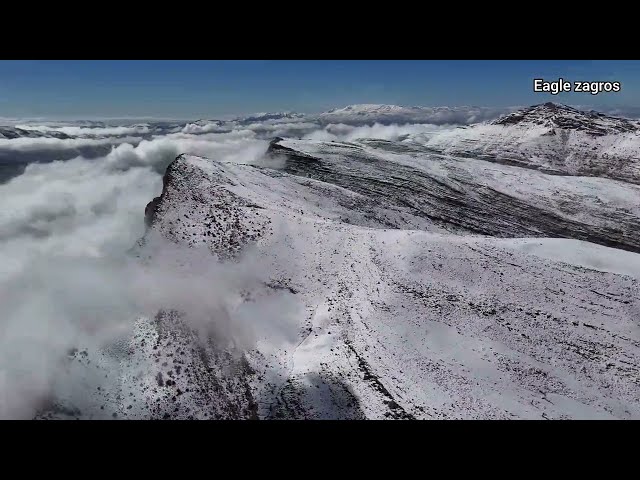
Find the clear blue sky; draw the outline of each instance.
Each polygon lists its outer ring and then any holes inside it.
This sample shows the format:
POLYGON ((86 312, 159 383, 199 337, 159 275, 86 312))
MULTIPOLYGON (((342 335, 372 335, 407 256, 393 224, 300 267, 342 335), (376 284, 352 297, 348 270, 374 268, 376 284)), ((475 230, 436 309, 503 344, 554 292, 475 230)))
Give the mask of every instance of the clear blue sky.
POLYGON ((196 118, 268 111, 288 110, 314 112, 355 103, 380 103, 429 106, 448 105, 507 106, 532 104, 550 100, 573 104, 601 106, 640 106, 640 61, 473 61, 0 61, 0 117, 137 117, 196 118), (622 92, 596 95, 572 93, 554 97, 532 93, 533 77, 555 80, 560 76, 569 80, 614 80, 622 82, 622 92))

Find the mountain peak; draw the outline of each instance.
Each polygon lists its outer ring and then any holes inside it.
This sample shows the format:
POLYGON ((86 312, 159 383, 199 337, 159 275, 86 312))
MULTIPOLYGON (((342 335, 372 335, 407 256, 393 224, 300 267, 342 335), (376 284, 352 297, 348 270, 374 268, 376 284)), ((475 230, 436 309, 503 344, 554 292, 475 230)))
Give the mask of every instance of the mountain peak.
POLYGON ((552 129, 579 130, 593 136, 601 136, 614 133, 633 132, 638 130, 638 126, 626 119, 606 115, 593 110, 585 111, 563 104, 551 102, 534 105, 501 117, 491 123, 495 125, 532 127, 530 126, 544 126, 552 129))

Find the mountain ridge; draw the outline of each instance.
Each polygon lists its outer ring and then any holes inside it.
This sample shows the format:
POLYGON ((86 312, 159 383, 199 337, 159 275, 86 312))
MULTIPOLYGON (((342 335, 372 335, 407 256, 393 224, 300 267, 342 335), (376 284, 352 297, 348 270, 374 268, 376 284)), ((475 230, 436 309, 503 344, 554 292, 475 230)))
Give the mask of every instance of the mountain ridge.
MULTIPOLYGON (((206 246, 216 255, 235 257, 255 248, 272 266, 269 275, 307 309, 299 318, 299 339, 292 346, 267 353, 257 350, 243 353, 248 366, 242 377, 215 399, 215 412, 248 411, 260 418, 634 418, 640 415, 634 384, 639 374, 636 368, 625 370, 639 354, 632 330, 631 312, 640 305, 640 286, 632 277, 606 273, 521 252, 521 241, 445 233, 429 220, 412 215, 408 209, 387 202, 364 191, 352 191, 347 183, 333 185, 339 169, 329 176, 328 165, 344 161, 339 142, 321 142, 295 160, 297 172, 182 155, 172 164, 167 189, 161 197, 151 229, 186 247, 206 246), (328 177, 307 176, 302 169, 307 161, 316 164, 328 177), (252 395, 244 396, 248 384, 252 395)), ((213 407, 193 403, 183 394, 174 401, 178 412, 189 411, 194 418, 204 418, 213 407)), ((271 144, 279 155, 295 155, 305 142, 282 139, 271 144)), ((368 147, 345 143, 344 148, 362 156, 368 147)), ((173 375, 176 385, 163 388, 185 390, 187 379, 173 375)), ((604 251, 594 247, 588 254, 600 258, 604 251)), ((162 346, 166 356, 181 347, 162 346)), ((208 366, 217 378, 218 367, 215 361, 208 366)), ((357 174, 358 182, 366 182, 363 170, 357 174)), ((269 287, 255 296, 268 295, 269 287)))
POLYGON ((503 116, 490 123, 494 125, 541 125, 553 128, 580 130, 585 131, 592 136, 601 136, 614 133, 638 132, 638 125, 626 119, 601 113, 594 110, 588 111, 581 110, 567 105, 551 102, 534 105, 503 116))
POLYGON ((434 151, 448 155, 475 158, 547 171, 560 175, 589 176, 599 176, 636 184, 640 184, 640 136, 637 122, 596 112, 587 112, 560 104, 548 103, 525 108, 499 118, 491 122, 472 125, 464 129, 445 131, 429 137, 414 135, 410 140, 434 151))

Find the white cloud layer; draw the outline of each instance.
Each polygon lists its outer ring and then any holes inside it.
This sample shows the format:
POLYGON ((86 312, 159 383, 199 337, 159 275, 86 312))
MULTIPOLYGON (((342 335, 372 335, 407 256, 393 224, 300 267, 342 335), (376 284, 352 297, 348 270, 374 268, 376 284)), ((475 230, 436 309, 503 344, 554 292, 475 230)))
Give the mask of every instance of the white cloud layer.
MULTIPOLYGON (((65 161, 29 164, 23 173, 0 185, 3 207, 0 211, 0 303, 3 308, 0 327, 0 418, 29 418, 60 383, 74 381, 63 375, 62 363, 69 347, 99 347, 129 332, 139 315, 153 316, 161 307, 183 308, 194 326, 215 331, 242 346, 248 346, 268 324, 256 325, 252 321, 256 315, 232 302, 237 301, 239 288, 251 282, 261 282, 266 269, 255 269, 258 258, 230 267, 217 264, 207 252, 188 252, 160 243, 162 263, 141 266, 127 253, 144 232, 144 210, 147 203, 161 192, 163 172, 179 153, 189 153, 219 160, 248 163, 260 161, 269 144, 247 129, 223 134, 194 135, 179 133, 128 143, 123 139, 112 139, 112 150, 104 157, 89 159, 78 157, 65 161), (203 289, 203 283, 217 287, 203 289)), ((21 138, 0 142, 0 147, 35 151, 45 148, 54 151, 103 140, 81 139, 21 138)), ((288 317, 274 312, 272 328, 288 317)), ((264 304, 264 313, 276 307, 264 304)))
POLYGON ((136 143, 143 139, 140 137, 119 137, 97 138, 72 138, 64 139, 44 137, 21 137, 9 139, 0 138, 0 151, 4 150, 21 152, 61 150, 122 143, 136 143))
POLYGON ((33 130, 43 132, 60 132, 73 137, 103 137, 129 135, 137 135, 149 133, 150 131, 149 125, 120 126, 108 127, 94 127, 72 126, 55 126, 45 125, 19 124, 15 127, 27 130, 33 130))
POLYGON ((450 129, 453 127, 424 124, 406 124, 400 125, 396 124, 386 125, 376 123, 371 126, 354 126, 343 124, 330 124, 321 129, 316 130, 304 136, 307 139, 321 141, 350 141, 361 138, 371 138, 387 140, 397 140, 404 136, 409 135, 421 134, 423 135, 434 134, 441 131, 450 129))

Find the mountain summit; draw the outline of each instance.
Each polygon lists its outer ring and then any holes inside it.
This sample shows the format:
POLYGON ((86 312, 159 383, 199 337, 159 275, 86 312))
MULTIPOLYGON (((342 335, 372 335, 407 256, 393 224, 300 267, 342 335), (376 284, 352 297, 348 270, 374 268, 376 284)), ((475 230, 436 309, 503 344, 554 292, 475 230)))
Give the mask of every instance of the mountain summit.
POLYGON ((547 103, 522 109, 488 123, 472 125, 468 128, 447 131, 422 141, 430 148, 441 153, 482 159, 499 163, 504 163, 560 175, 599 176, 640 184, 640 137, 637 123, 626 119, 611 116, 593 111, 584 111, 571 107, 554 103, 547 103))
POLYGON ((501 125, 542 126, 546 127, 582 131, 591 136, 600 136, 611 134, 638 131, 638 126, 631 121, 621 118, 610 116, 594 111, 583 111, 566 105, 549 102, 544 104, 536 105, 505 115, 492 122, 493 125, 501 125))

